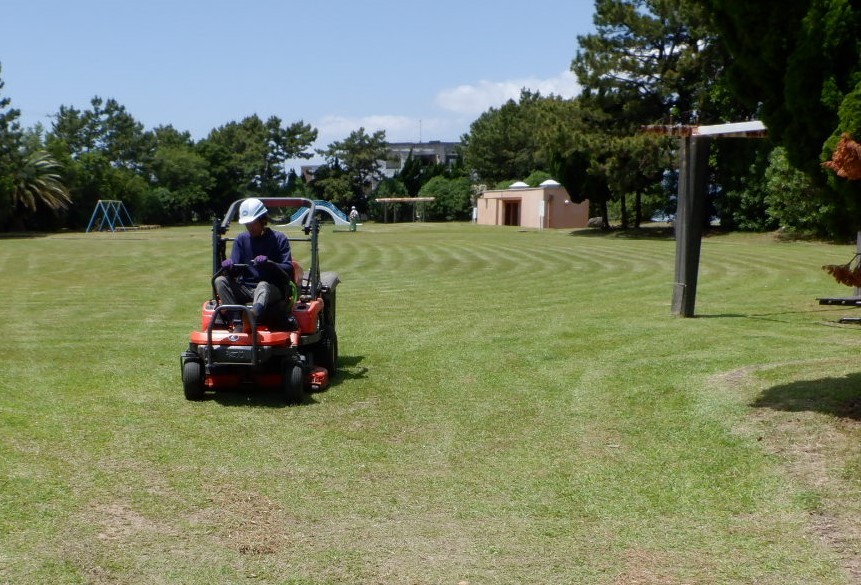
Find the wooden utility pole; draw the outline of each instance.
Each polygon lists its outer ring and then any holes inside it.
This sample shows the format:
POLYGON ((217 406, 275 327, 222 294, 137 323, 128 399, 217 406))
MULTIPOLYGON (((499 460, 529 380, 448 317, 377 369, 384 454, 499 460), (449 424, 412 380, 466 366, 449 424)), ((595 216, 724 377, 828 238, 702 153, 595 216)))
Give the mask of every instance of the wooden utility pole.
POLYGON ((701 242, 705 220, 705 206, 707 187, 709 148, 714 137, 730 137, 759 138, 767 136, 767 131, 760 121, 708 126, 646 126, 643 131, 668 136, 676 136, 680 138, 677 210, 674 224, 676 244, 675 274, 672 303, 672 314, 683 317, 694 317, 701 242))
POLYGON ((675 276, 672 303, 672 314, 684 317, 694 317, 701 242, 705 220, 705 195, 707 187, 708 161, 711 139, 707 137, 684 136, 680 140, 679 158, 680 156, 677 207, 674 226, 676 242, 675 276))

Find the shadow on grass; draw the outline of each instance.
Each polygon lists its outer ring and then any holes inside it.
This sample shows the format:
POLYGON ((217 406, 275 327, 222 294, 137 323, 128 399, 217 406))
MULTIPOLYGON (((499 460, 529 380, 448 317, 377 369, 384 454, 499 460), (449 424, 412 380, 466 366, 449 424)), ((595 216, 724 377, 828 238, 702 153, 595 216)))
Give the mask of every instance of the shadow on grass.
MULTIPOLYGON (((724 319, 739 318, 757 320, 780 322, 791 322, 778 317, 796 315, 804 315, 818 313, 825 313, 833 316, 835 312, 833 308, 826 308, 824 309, 813 309, 790 311, 779 311, 768 313, 748 313, 750 314, 739 313, 695 314, 694 318, 705 319, 724 319)), ((840 317, 836 317, 834 321, 837 322, 840 317)))
POLYGON ((572 231, 567 234, 574 237, 601 238, 613 238, 635 240, 652 240, 656 239, 663 240, 670 240, 674 239, 674 232, 672 227, 660 226, 650 226, 635 229, 633 228, 625 230, 617 228, 604 229, 598 228, 585 228, 572 231))
MULTIPOLYGON (((613 238, 629 240, 675 240, 675 231, 673 226, 669 225, 645 225, 638 228, 633 228, 623 229, 616 227, 608 229, 594 228, 585 228, 579 229, 569 232, 569 236, 582 237, 594 237, 613 238)), ((708 238, 724 236, 732 234, 732 231, 713 228, 704 231, 703 238, 708 238)))
POLYGON ((789 412, 812 411, 839 417, 861 420, 861 372, 841 377, 831 377, 814 380, 800 381, 774 386, 764 391, 751 405, 760 408, 768 408, 789 412))
POLYGON ((48 233, 36 232, 5 232, 0 234, 0 240, 5 239, 28 239, 43 238, 48 236, 48 233))
POLYGON ((260 388, 249 386, 223 390, 207 395, 206 398, 213 400, 224 406, 260 407, 269 408, 281 408, 307 406, 318 404, 314 396, 331 391, 346 381, 366 378, 367 368, 360 366, 364 356, 339 356, 336 375, 330 378, 329 386, 324 390, 316 392, 306 392, 304 401, 299 404, 291 405, 287 404, 278 388, 260 388))
POLYGON ((347 380, 354 380, 363 379, 367 377, 368 368, 360 365, 365 356, 339 356, 337 374, 334 380, 330 385, 330 388, 334 387, 347 380))

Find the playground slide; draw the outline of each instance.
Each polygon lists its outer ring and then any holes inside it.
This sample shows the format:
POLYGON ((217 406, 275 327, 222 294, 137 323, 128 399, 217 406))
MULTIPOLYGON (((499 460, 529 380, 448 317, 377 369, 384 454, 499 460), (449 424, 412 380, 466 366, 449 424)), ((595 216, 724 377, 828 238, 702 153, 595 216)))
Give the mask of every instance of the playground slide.
MULTIPOLYGON (((349 225, 349 221, 344 213, 331 203, 326 201, 315 201, 316 209, 327 213, 332 217, 336 226, 345 226, 349 225)), ((300 210, 290 218, 290 222, 286 224, 286 227, 296 227, 301 226, 306 216, 311 211, 305 208, 300 210)))

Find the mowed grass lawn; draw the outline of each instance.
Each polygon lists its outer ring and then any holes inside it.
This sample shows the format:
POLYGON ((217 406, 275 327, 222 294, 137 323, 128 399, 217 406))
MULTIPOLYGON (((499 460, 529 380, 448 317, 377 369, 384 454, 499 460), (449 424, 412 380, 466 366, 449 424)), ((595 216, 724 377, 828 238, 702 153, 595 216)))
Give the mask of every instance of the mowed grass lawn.
POLYGON ((851 295, 819 267, 850 260, 854 247, 774 240, 770 235, 713 235, 703 245, 696 319, 670 315, 675 243, 670 238, 448 224, 365 225, 356 233, 323 228, 322 269, 341 272, 337 313, 342 368, 334 385, 298 407, 284 407, 270 394, 234 392, 196 403, 183 399, 178 361, 209 292, 210 228, 206 226, 111 234, 67 234, 0 240, 3 351, 0 373, 0 583, 187 584, 238 583, 319 584, 840 584, 861 580, 861 453, 861 325, 837 323, 855 309, 819 306, 815 297, 851 295))

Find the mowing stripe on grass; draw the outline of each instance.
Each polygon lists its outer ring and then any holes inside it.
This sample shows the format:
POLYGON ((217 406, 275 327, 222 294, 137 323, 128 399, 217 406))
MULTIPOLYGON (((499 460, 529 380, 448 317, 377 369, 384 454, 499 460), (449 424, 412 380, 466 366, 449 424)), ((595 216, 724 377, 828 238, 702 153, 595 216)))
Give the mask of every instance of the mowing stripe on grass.
MULTIPOLYGON (((355 233, 322 230, 321 268, 341 273, 337 315, 342 368, 333 386, 304 406, 287 408, 265 393, 230 393, 196 404, 182 399, 178 357, 209 293, 209 226, 126 234, 61 235, 0 242, 1 292, 13 305, 3 324, 13 338, 0 367, 0 582, 365 583, 846 583, 845 554, 818 537, 809 509, 832 510, 834 490, 819 492, 774 455, 764 412, 759 396, 834 361, 851 374, 860 341, 857 329, 834 325, 840 310, 819 308, 815 296, 846 294, 818 268, 850 254, 847 246, 776 242, 763 236, 729 235, 704 240, 696 320, 670 316, 674 251, 671 239, 546 230, 541 232, 458 224, 367 225, 355 233), (727 385, 722 375, 783 363, 759 380, 727 385)), ((857 488, 860 465, 846 461, 844 484, 857 488)), ((831 419, 806 422, 822 432, 831 419)))

